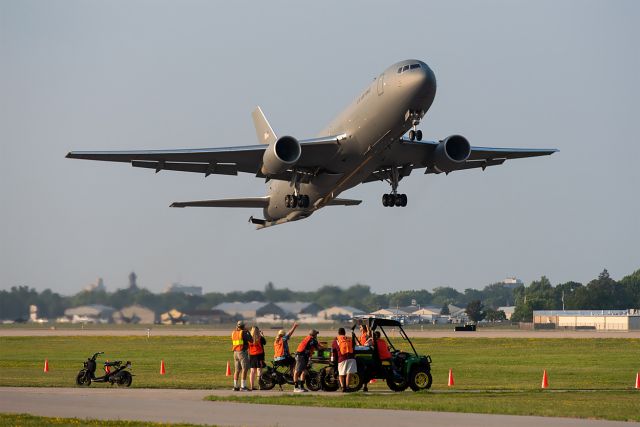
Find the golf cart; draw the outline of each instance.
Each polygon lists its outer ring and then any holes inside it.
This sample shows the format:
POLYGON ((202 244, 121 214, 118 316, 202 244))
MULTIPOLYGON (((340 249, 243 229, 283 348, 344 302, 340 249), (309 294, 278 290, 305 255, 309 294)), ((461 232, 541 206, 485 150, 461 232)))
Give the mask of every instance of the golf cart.
MULTIPOLYGON (((375 318, 366 318, 355 321, 352 327, 352 338, 354 343, 358 342, 355 332, 356 325, 367 324, 372 335, 376 330, 381 332, 380 340, 385 340, 392 355, 391 360, 380 360, 377 347, 379 340, 373 339, 373 346, 353 346, 358 369, 357 374, 352 374, 348 385, 349 391, 357 391, 372 379, 381 379, 386 381, 388 387, 394 391, 403 391, 409 387, 414 391, 418 391, 431 388, 432 376, 430 370, 431 359, 429 355, 423 356, 419 355, 403 328, 401 323, 395 320, 375 318), (394 328, 398 330, 402 340, 407 342, 411 348, 411 352, 401 351, 394 346, 384 328, 394 328)), ((321 370, 321 381, 323 390, 334 391, 339 388, 337 368, 337 361, 333 361, 329 365, 321 370)))

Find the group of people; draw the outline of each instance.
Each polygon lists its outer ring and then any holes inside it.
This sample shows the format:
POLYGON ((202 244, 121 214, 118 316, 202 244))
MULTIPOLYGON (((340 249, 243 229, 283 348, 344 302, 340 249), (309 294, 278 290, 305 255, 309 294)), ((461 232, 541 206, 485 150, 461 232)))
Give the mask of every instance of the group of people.
MULTIPOLYGON (((234 365, 234 391, 252 391, 260 388, 259 383, 261 369, 265 367, 265 355, 264 348, 266 340, 261 330, 255 325, 248 332, 243 321, 238 321, 235 329, 231 335, 234 365), (245 382, 249 374, 249 388, 245 382), (256 378, 258 378, 258 383, 256 388, 256 378)), ((324 349, 323 345, 317 341, 318 331, 312 328, 296 348, 295 359, 289 351, 289 341, 298 326, 295 322, 289 331, 279 330, 274 340, 274 365, 290 366, 293 370, 294 392, 303 393, 309 391, 304 387, 305 377, 310 357, 315 351, 324 349)), ((340 327, 331 347, 334 356, 338 363, 338 373, 340 385, 343 392, 347 392, 351 374, 357 373, 357 366, 354 349, 355 345, 372 347, 375 339, 380 361, 390 360, 392 356, 385 341, 380 339, 380 332, 376 331, 373 335, 366 325, 360 325, 360 336, 355 344, 351 337, 347 336, 344 328, 340 327)), ((365 383, 363 391, 368 391, 365 383)))

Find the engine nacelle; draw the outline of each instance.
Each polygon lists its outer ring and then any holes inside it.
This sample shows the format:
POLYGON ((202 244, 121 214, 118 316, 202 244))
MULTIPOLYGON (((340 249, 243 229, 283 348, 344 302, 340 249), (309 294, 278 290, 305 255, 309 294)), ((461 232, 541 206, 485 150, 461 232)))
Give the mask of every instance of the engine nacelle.
POLYGON ((470 144, 466 138, 460 135, 453 135, 446 138, 439 143, 436 148, 433 155, 433 168, 438 172, 449 172, 456 169, 456 167, 463 163, 469 158, 471 150, 470 144))
POLYGON ((268 176, 277 174, 283 172, 297 163, 301 155, 301 146, 297 139, 291 136, 282 136, 274 142, 269 145, 263 156, 263 163, 261 171, 263 175, 268 176))

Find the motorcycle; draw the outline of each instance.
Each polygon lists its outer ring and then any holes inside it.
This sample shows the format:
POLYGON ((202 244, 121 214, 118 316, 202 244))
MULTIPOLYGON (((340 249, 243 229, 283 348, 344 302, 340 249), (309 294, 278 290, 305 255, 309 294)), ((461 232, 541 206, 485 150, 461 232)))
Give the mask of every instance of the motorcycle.
MULTIPOLYGON (((282 392, 282 385, 286 384, 293 385, 293 373, 295 366, 295 360, 291 357, 282 361, 272 361, 271 366, 263 367, 259 380, 261 390, 272 390, 277 384, 282 392)), ((317 391, 321 390, 320 373, 312 369, 311 360, 306 368, 305 379, 305 386, 311 391, 317 391)))
POLYGON ((105 376, 96 377, 95 374, 97 366, 96 358, 100 355, 105 353, 101 352, 98 352, 84 362, 83 363, 83 367, 78 373, 76 377, 76 384, 79 386, 90 386, 91 382, 107 382, 113 385, 117 385, 123 387, 128 387, 132 384, 133 375, 127 369, 132 367, 130 360, 124 363, 122 361, 104 362, 105 372, 105 376))

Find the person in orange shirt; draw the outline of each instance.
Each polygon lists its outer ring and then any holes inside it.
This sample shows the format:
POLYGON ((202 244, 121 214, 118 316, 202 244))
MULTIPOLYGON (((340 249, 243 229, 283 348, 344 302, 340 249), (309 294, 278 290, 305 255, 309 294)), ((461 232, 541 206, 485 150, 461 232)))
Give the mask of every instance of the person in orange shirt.
MULTIPOLYGON (((255 384, 256 375, 259 380, 261 374, 261 370, 265 365, 265 360, 264 345, 267 343, 262 332, 258 326, 253 326, 250 332, 252 337, 252 341, 248 346, 250 372, 249 376, 250 390, 255 390, 254 384, 255 384)), ((258 382, 258 390, 259 388, 259 381, 258 382)))
POLYGON ((380 361, 389 361, 392 359, 392 355, 388 347, 387 342, 383 339, 381 339, 381 335, 379 331, 375 331, 374 336, 376 344, 378 355, 380 361))
POLYGON ((295 363, 295 359, 291 356, 289 348, 289 341, 298 326, 297 322, 294 322, 290 330, 286 333, 284 329, 279 330, 273 344, 274 346, 274 361, 276 365, 285 366, 289 366, 291 371, 294 369, 295 363))
POLYGON ((294 381, 294 393, 307 392, 304 386, 305 375, 311 354, 318 349, 323 349, 324 347, 318 343, 317 339, 318 331, 312 328, 307 335, 298 346, 296 356, 296 362, 293 379, 294 381))
POLYGON ((340 327, 338 330, 338 335, 334 340, 332 344, 332 351, 337 355, 339 379, 340 384, 343 392, 347 392, 351 374, 357 373, 357 365, 354 353, 354 348, 352 338, 347 336, 344 328, 340 327))
POLYGON ((359 345, 366 346, 371 346, 372 344, 372 339, 368 326, 364 324, 360 324, 360 330, 361 334, 359 338, 359 345))

